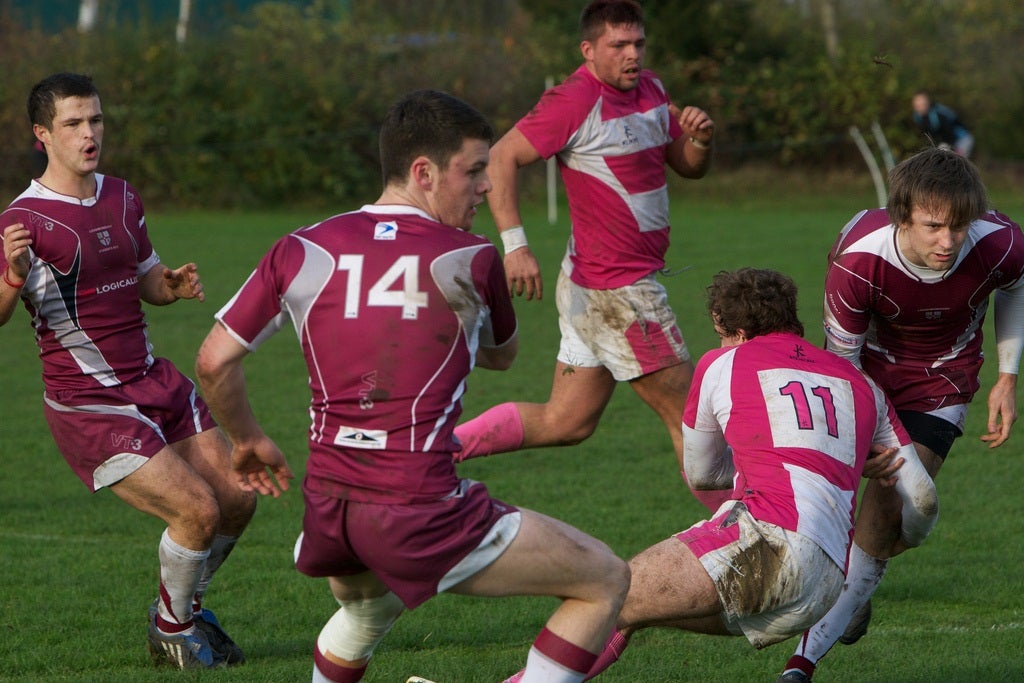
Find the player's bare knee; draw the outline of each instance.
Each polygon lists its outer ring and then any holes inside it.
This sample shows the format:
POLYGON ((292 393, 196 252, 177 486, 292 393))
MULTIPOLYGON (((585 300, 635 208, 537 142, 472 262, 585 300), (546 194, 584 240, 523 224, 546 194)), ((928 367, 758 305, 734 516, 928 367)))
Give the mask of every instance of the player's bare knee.
POLYGON ((618 612, 624 604, 629 590, 631 578, 631 572, 629 564, 619 558, 615 558, 618 560, 610 570, 607 576, 608 580, 613 611, 618 612))
POLYGON ((248 524, 255 512, 258 497, 255 492, 238 489, 225 500, 220 500, 222 534, 225 530, 232 530, 240 533, 248 524))
POLYGON ((606 601, 617 612, 624 602, 630 586, 631 571, 627 562, 615 555, 612 551, 602 544, 603 552, 591 552, 582 560, 592 578, 592 584, 601 595, 601 600, 606 601))
POLYGON ((561 421, 554 427, 559 430, 557 445, 562 446, 570 446, 577 445, 590 437, 596 429, 597 422, 574 423, 569 421, 561 421))
MULTIPOLYGON (((197 539, 206 539, 211 542, 220 529, 222 520, 220 508, 216 499, 212 494, 208 496, 199 496, 186 507, 178 511, 177 524, 187 529, 190 536, 197 539)), ((169 525, 174 525, 174 521, 169 521, 169 525)))

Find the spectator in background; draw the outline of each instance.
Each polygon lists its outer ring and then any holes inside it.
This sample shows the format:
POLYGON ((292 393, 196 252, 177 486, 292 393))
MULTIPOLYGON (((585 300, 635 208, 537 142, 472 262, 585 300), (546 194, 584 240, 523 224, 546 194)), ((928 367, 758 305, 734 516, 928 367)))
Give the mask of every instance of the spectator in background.
POLYGON ((927 91, 921 89, 912 97, 913 118, 920 130, 937 146, 944 146, 953 150, 958 154, 966 158, 970 158, 974 145, 974 137, 961 120, 955 111, 947 106, 933 101, 927 91))

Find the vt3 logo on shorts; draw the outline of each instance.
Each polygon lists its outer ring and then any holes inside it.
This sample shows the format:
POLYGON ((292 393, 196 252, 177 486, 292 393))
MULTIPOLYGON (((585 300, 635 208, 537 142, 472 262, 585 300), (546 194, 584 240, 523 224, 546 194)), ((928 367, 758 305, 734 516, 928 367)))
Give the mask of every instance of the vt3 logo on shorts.
POLYGON ((142 447, 142 443, 141 439, 135 438, 128 435, 117 434, 111 433, 110 436, 112 444, 115 448, 136 452, 140 451, 142 447))

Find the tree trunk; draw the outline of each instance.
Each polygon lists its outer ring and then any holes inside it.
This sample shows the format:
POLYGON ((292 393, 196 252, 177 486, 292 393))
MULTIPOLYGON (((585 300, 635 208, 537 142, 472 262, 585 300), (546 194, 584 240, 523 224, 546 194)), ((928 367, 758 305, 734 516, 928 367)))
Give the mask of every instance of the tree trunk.
POLYGON ((78 31, 81 33, 87 33, 92 31, 95 27, 97 21, 99 0, 80 0, 78 22, 78 31))
POLYGON ((179 5, 179 16, 176 29, 176 39, 179 45, 184 43, 186 40, 191 7, 191 0, 180 0, 179 5))
POLYGON ((834 63, 838 60, 840 52, 840 43, 838 35, 836 11, 834 0, 821 0, 821 18, 822 28, 826 52, 830 60, 834 63))

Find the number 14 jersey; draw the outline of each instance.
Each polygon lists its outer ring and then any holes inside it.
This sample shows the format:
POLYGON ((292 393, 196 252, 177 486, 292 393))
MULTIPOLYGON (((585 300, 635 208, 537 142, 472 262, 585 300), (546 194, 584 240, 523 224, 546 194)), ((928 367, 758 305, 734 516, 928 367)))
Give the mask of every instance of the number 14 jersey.
POLYGON ((455 489, 458 480, 450 455, 456 448, 452 432, 461 412, 461 397, 479 345, 500 346, 512 338, 517 327, 500 257, 493 245, 483 237, 440 224, 412 207, 369 205, 284 236, 265 255, 244 285, 216 316, 229 332, 251 351, 290 320, 298 334, 308 369, 312 395, 307 484, 332 497, 383 503, 434 501, 455 489))

